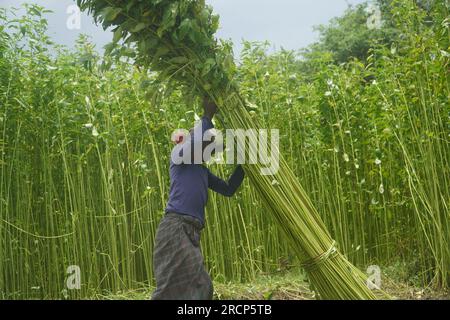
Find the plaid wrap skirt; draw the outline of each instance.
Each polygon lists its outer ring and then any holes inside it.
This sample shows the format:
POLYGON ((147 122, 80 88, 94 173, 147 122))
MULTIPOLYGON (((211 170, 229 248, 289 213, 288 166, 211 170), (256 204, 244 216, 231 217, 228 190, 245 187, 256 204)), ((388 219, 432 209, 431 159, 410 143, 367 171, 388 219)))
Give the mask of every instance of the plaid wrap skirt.
POLYGON ((204 266, 204 262, 200 246, 200 237, 203 226, 200 221, 192 217, 173 213, 167 213, 160 222, 156 236, 153 259, 154 271, 156 282, 156 289, 153 293, 152 300, 211 300, 213 296, 213 285, 211 279, 204 266))

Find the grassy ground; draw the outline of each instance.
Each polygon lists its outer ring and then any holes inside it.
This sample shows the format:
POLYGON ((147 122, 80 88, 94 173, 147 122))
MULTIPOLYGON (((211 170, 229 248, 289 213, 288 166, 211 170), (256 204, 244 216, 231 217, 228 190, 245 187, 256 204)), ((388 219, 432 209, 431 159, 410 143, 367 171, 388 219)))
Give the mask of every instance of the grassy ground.
MULTIPOLYGON (((254 282, 244 284, 234 283, 223 283, 215 282, 215 299, 226 300, 307 300, 314 299, 314 295, 308 288, 308 284, 303 275, 297 271, 290 271, 290 272, 271 275, 262 275, 254 282)), ((430 288, 421 288, 406 283, 393 280, 385 275, 382 280, 382 289, 391 295, 394 299, 409 300, 450 300, 450 293, 441 291, 437 291, 430 288)), ((153 288, 150 288, 141 290, 125 292, 115 294, 97 295, 93 299, 120 300, 143 300, 148 299, 152 292, 153 288)))

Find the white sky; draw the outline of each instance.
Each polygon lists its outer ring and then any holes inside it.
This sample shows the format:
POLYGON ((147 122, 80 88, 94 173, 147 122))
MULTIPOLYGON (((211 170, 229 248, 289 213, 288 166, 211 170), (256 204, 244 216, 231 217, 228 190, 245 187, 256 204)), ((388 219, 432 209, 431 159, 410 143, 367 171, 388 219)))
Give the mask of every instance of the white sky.
MULTIPOLYGON (((240 52, 242 39, 253 41, 262 41, 267 40, 273 44, 275 48, 296 49, 302 48, 317 40, 317 34, 313 32, 313 26, 326 23, 333 17, 341 15, 349 5, 353 5, 365 2, 364 0, 206 0, 221 17, 221 28, 217 36, 233 40, 236 51, 240 52)), ((93 19, 83 14, 81 18, 81 30, 70 30, 65 26, 69 16, 66 12, 68 7, 74 4, 74 0, 0 0, 0 7, 18 6, 25 2, 39 4, 55 12, 48 15, 50 36, 57 42, 71 47, 80 33, 89 34, 97 45, 97 50, 101 48, 112 39, 111 32, 103 31, 101 27, 94 26, 93 19)))

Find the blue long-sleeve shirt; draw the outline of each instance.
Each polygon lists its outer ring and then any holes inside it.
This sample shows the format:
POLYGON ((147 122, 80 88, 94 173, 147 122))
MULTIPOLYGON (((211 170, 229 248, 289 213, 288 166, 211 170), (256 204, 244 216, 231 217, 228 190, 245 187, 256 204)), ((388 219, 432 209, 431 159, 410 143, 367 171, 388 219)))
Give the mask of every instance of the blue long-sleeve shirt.
MULTIPOLYGON (((234 172, 227 182, 219 178, 210 172, 206 167, 201 164, 175 164, 171 159, 170 168, 170 186, 169 199, 166 208, 166 212, 170 212, 192 216, 200 220, 203 225, 204 221, 204 209, 207 203, 208 197, 208 188, 225 196, 230 197, 234 194, 241 184, 244 177, 244 172, 241 166, 237 166, 234 172)), ((200 142, 204 132, 214 127, 210 119, 203 117, 200 125, 194 128, 194 131, 190 141, 186 142, 183 147, 182 151, 186 151, 194 143, 200 142)))

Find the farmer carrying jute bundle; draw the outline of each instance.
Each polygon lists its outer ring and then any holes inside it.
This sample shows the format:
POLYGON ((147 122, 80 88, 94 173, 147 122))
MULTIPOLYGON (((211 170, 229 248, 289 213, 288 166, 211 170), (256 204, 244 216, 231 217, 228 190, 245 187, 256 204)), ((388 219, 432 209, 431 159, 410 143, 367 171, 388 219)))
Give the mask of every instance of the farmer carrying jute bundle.
POLYGON ((209 158, 203 152, 214 140, 204 141, 207 131, 213 128, 212 120, 217 110, 217 106, 205 98, 203 102, 204 114, 200 123, 193 129, 187 137, 179 136, 174 141, 177 145, 172 152, 170 167, 170 192, 165 215, 161 221, 156 235, 153 262, 157 287, 152 296, 152 300, 202 300, 213 299, 213 285, 210 277, 205 268, 200 246, 200 237, 204 224, 204 211, 208 196, 208 188, 227 197, 232 197, 243 181, 244 172, 241 166, 237 166, 227 183, 213 174, 202 164, 209 158))

